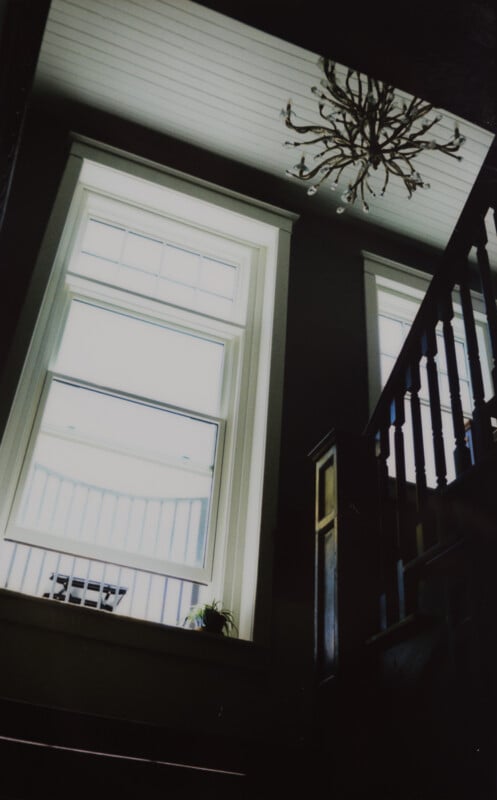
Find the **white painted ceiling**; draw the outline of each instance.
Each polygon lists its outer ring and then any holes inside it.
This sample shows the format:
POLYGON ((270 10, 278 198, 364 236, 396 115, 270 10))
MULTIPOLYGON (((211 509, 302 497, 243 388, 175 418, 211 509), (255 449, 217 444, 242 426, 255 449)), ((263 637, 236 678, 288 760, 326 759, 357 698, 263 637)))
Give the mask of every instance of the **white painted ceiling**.
MULTIPOLYGON (((124 117, 298 185, 299 180, 285 176, 285 171, 297 162, 299 151, 284 149, 283 142, 290 137, 280 113, 290 97, 302 124, 318 121, 317 105, 310 89, 322 78, 317 55, 188 0, 53 0, 41 47, 34 87, 59 97, 68 97, 124 117)), ((457 120, 467 141, 460 150, 462 162, 433 151, 425 151, 417 162, 417 169, 432 188, 418 190, 409 201, 403 184, 393 179, 384 197, 373 200, 367 217, 360 207, 348 207, 346 213, 442 249, 448 241, 492 141, 493 134, 466 121, 457 120)), ((334 215, 342 191, 332 192, 323 185, 317 196, 306 198, 311 209, 319 194, 319 207, 334 215)), ((454 129, 454 117, 440 109, 444 119, 431 131, 435 139, 447 140, 454 129)))

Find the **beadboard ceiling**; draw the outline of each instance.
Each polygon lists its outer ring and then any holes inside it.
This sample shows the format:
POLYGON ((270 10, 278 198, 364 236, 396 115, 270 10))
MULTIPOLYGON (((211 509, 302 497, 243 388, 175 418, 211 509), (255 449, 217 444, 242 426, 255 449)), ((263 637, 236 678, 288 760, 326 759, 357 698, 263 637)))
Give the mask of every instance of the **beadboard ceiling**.
MULTIPOLYGON (((318 121, 316 103, 309 89, 320 82, 319 55, 266 33, 189 0, 52 0, 38 61, 34 88, 57 97, 74 99, 115 114, 299 185, 304 196, 306 187, 284 173, 298 161, 299 151, 286 149, 282 143, 290 137, 280 113, 290 98, 302 123, 318 121)), ((431 188, 418 190, 409 201, 403 183, 392 178, 385 197, 372 200, 368 216, 360 207, 347 207, 346 214, 436 247, 445 247, 493 139, 494 134, 462 119, 456 120, 466 138, 461 161, 427 150, 417 159, 417 169, 431 188)), ((335 215, 341 192, 332 192, 323 186, 316 196, 305 198, 310 207, 335 215)), ((440 108, 443 119, 432 131, 436 139, 449 139, 454 127, 454 117, 440 108)), ((497 254, 494 241, 490 247, 497 254)))

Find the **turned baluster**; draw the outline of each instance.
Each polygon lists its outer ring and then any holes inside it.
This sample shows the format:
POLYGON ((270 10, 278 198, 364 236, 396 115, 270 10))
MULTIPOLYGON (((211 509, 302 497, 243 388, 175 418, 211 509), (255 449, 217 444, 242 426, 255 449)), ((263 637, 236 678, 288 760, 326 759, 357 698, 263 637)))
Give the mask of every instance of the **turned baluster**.
POLYGON ((471 466, 471 454, 466 442, 466 436, 461 399, 454 335, 452 326, 453 312, 452 300, 449 292, 441 303, 440 310, 440 317, 442 321, 448 377, 455 447, 454 452, 454 462, 456 474, 458 477, 471 466))
POLYGON ((416 495, 416 553, 411 556, 422 554, 426 547, 434 543, 434 538, 428 504, 428 495, 422 420, 419 394, 421 387, 419 361, 417 356, 408 370, 408 388, 410 392, 410 399, 415 469, 416 495))
POLYGON ((482 292, 484 300, 492 355, 492 368, 491 372, 493 381, 494 393, 497 397, 497 309, 494 289, 488 254, 486 249, 487 237, 484 219, 481 219, 478 229, 475 243, 477 248, 477 259, 480 276, 482 292))
POLYGON ((473 307, 470 292, 467 260, 460 267, 460 295, 465 331, 474 405, 472 423, 473 444, 475 459, 477 461, 484 457, 492 445, 492 435, 490 415, 485 402, 484 393, 484 388, 473 307))
POLYGON ((391 406, 392 420, 394 427, 394 446, 396 477, 396 555, 395 559, 399 615, 399 620, 406 616, 406 603, 404 583, 403 557, 408 529, 407 496, 406 465, 403 427, 405 423, 404 390, 402 389, 396 396, 391 406))
POLYGON ((399 612, 396 565, 397 560, 396 523, 393 508, 390 488, 391 480, 388 473, 388 466, 387 462, 390 455, 390 421, 386 420, 377 434, 377 458, 379 501, 380 547, 380 580, 382 588, 382 594, 380 598, 380 628, 384 630, 399 619, 399 612))
POLYGON ((447 472, 443 433, 441 406, 437 364, 435 358, 437 354, 437 339, 434 327, 427 329, 422 340, 422 351, 426 358, 426 367, 428 384, 430 415, 431 419, 433 448, 437 489, 442 490, 447 486, 447 472))

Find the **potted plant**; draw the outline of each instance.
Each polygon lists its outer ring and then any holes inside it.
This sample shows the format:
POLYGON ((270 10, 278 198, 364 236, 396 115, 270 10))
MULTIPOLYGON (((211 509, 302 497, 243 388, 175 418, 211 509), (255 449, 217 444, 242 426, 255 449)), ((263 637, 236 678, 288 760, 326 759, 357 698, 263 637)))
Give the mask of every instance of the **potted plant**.
POLYGON ((221 601, 214 600, 211 602, 202 604, 193 607, 187 615, 185 619, 185 624, 198 630, 225 636, 232 636, 238 630, 234 620, 234 616, 230 610, 223 607, 221 601))

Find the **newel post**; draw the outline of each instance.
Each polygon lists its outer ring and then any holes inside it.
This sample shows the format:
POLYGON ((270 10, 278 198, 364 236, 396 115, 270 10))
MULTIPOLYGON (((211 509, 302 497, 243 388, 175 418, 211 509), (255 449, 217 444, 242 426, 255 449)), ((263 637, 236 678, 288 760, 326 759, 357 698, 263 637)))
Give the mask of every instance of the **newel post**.
POLYGON ((379 573, 377 483, 375 468, 375 444, 372 437, 331 430, 309 454, 315 465, 315 656, 317 680, 322 684, 360 659, 367 639, 379 630, 379 573))

